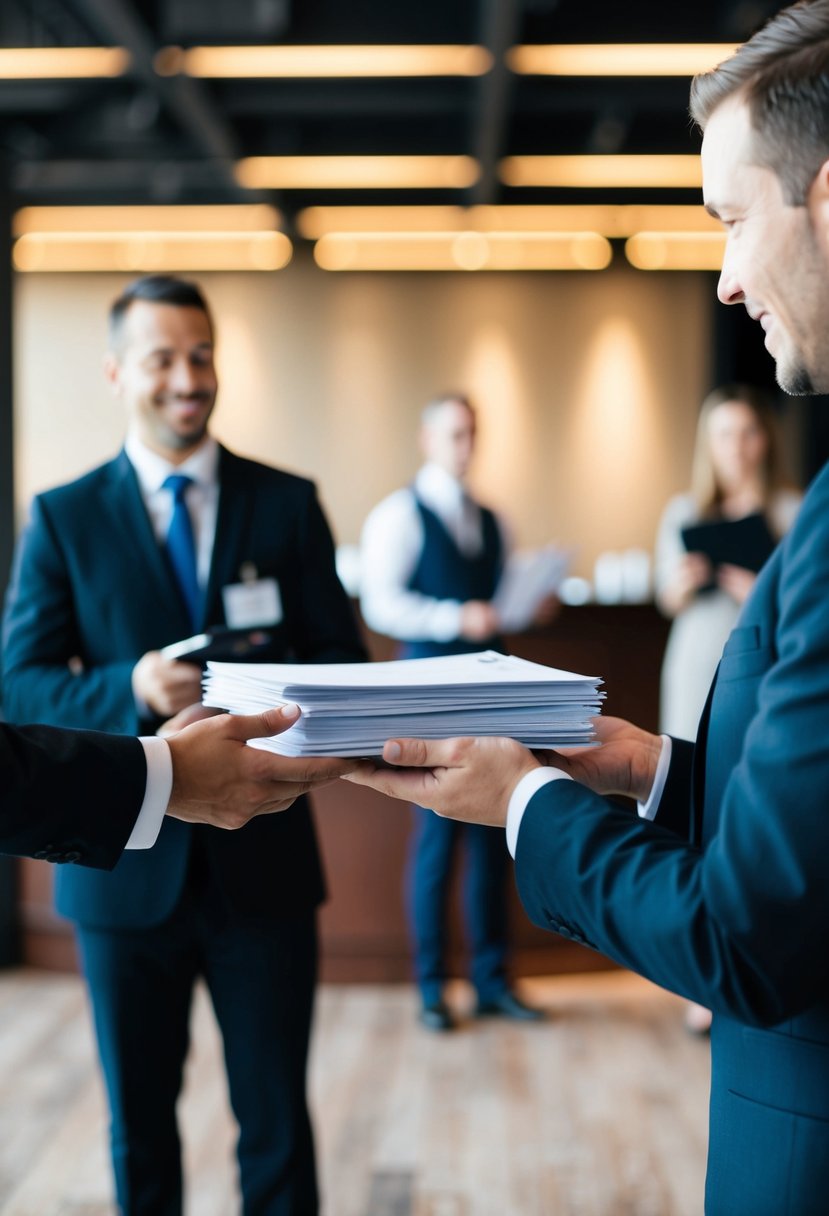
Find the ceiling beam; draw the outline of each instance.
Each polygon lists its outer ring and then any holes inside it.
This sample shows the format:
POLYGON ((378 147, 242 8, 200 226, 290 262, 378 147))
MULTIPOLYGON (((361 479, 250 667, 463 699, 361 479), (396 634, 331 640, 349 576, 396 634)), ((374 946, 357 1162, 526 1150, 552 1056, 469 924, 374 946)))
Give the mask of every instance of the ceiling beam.
POLYGON ((55 159, 43 160, 19 160, 9 168, 9 176, 15 194, 32 202, 146 202, 150 203, 190 201, 201 195, 209 195, 212 201, 238 202, 241 196, 246 202, 255 201, 255 193, 240 190, 237 184, 219 175, 217 163, 211 160, 120 159, 108 158, 100 160, 55 159))
POLYGON ((158 47, 151 32, 141 19, 130 0, 70 0, 80 17, 95 29, 103 43, 124 46, 132 56, 132 74, 143 82, 160 101, 181 130, 192 140, 196 151, 212 164, 212 169, 235 194, 249 197, 248 192, 242 191, 233 177, 233 167, 240 154, 233 129, 214 105, 206 88, 197 80, 184 76, 162 77, 155 71, 154 60, 158 47))
POLYGON ((479 79, 476 98, 472 153, 481 166, 480 177, 469 193, 469 202, 474 205, 494 202, 498 189, 497 163, 502 153, 504 137, 508 118, 510 93, 513 83, 513 75, 506 66, 506 52, 517 41, 521 10, 520 0, 481 0, 481 17, 482 35, 480 41, 493 56, 493 68, 479 79))

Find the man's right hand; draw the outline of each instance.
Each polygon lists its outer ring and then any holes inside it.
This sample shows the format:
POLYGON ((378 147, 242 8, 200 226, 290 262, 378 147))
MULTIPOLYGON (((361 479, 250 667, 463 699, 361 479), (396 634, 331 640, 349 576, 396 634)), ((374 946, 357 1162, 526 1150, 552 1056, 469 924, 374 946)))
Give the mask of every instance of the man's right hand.
POLYGON ((224 714, 195 723, 167 738, 173 761, 173 786, 166 813, 178 819, 232 829, 242 827, 254 816, 287 809, 299 796, 354 771, 359 761, 336 758, 292 758, 245 746, 247 739, 276 735, 290 727, 299 717, 298 706, 290 705, 257 715, 247 716, 224 714))
POLYGON ((644 730, 620 718, 600 716, 593 719, 596 737, 602 746, 575 750, 539 752, 534 753, 542 762, 565 771, 577 781, 601 795, 620 795, 646 802, 651 791, 663 742, 660 736, 644 730))
POLYGON ((159 651, 152 651, 145 654, 138 662, 132 672, 132 688, 137 701, 147 706, 156 714, 167 719, 201 699, 201 668, 194 664, 163 658, 159 651))
POLYGON ((461 637, 470 641, 483 641, 488 639, 498 632, 500 624, 497 612, 491 603, 487 601, 470 600, 461 605, 460 628, 461 637))

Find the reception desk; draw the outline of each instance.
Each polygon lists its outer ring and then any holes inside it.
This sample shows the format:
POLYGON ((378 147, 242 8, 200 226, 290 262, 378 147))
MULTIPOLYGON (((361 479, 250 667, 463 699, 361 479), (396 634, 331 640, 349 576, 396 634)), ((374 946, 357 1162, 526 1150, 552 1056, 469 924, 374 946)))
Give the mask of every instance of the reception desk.
MULTIPOLYGON (((335 982, 404 980, 410 976, 409 952, 401 889, 410 816, 409 807, 342 781, 319 792, 313 802, 329 887, 329 900, 321 911, 322 978, 335 982)), ((607 695, 605 710, 655 730, 657 722, 659 669, 669 625, 651 605, 586 605, 563 608, 552 626, 508 638, 510 651, 524 658, 604 678, 607 695)), ((76 966, 71 931, 51 910, 51 867, 42 862, 22 861, 19 865, 19 901, 23 960, 32 965, 70 971, 76 966)), ((517 975, 593 969, 609 965, 600 955, 531 926, 511 885, 510 910, 514 970, 517 975)), ((387 638, 365 633, 372 659, 388 659, 395 647, 387 638)), ((456 899, 452 911, 454 963, 459 963, 463 948, 456 899)))

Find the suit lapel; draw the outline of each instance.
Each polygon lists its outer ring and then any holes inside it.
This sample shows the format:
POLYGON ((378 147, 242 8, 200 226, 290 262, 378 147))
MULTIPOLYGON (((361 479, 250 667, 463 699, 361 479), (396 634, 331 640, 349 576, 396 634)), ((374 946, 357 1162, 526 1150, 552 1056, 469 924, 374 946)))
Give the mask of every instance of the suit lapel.
POLYGON ((124 451, 109 466, 111 474, 103 490, 104 507, 122 544, 124 554, 140 574, 141 580, 149 586, 150 597, 162 610, 166 621, 177 626, 172 632, 181 637, 187 637, 191 631, 191 626, 172 571, 156 538, 142 498, 135 471, 124 451))
POLYGON ((216 528, 210 572, 205 600, 205 625, 211 625, 225 620, 220 590, 227 585, 239 581, 239 567, 246 555, 243 551, 244 540, 249 533, 249 524, 254 502, 254 492, 243 476, 241 462, 226 449, 220 446, 219 469, 219 498, 216 528))

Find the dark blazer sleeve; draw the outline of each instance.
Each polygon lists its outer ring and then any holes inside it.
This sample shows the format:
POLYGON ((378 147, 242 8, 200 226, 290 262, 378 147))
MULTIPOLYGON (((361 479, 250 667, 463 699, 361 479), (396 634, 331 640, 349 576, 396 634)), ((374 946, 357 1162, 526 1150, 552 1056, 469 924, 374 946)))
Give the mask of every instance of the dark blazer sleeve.
POLYGON ((329 527, 312 482, 305 482, 301 505, 296 516, 296 532, 292 578, 297 604, 292 623, 291 637, 297 659, 303 662, 324 663, 363 661, 367 657, 351 603, 336 574, 334 545, 329 527))
MULTIPOLYGON (((68 661, 82 653, 77 614, 83 610, 74 591, 55 498, 49 494, 33 501, 30 520, 17 547, 11 583, 7 596, 3 628, 3 691, 5 716, 12 721, 34 721, 59 726, 127 731, 137 729, 138 723, 131 686, 132 660, 96 664, 72 671, 68 661)), ((120 574, 111 572, 111 584, 103 570, 99 586, 85 588, 85 595, 109 595, 120 574)), ((85 532, 94 537, 95 520, 88 520, 85 532)))
POLYGON ((139 740, 87 731, 70 731, 38 726, 16 728, 0 724, 0 852, 108 869, 115 865, 132 830, 143 801, 146 787, 146 760, 139 740))
POLYGON ((774 1025, 805 1010, 826 991, 829 969, 825 946, 829 914, 829 814, 826 807, 829 782, 829 477, 825 473, 809 494, 794 528, 760 578, 740 620, 739 647, 726 648, 711 704, 705 766, 704 847, 697 847, 659 824, 635 821, 575 784, 558 781, 536 793, 525 814, 517 843, 517 878, 522 899, 534 921, 555 930, 561 923, 604 953, 670 989, 747 1023, 774 1025))

